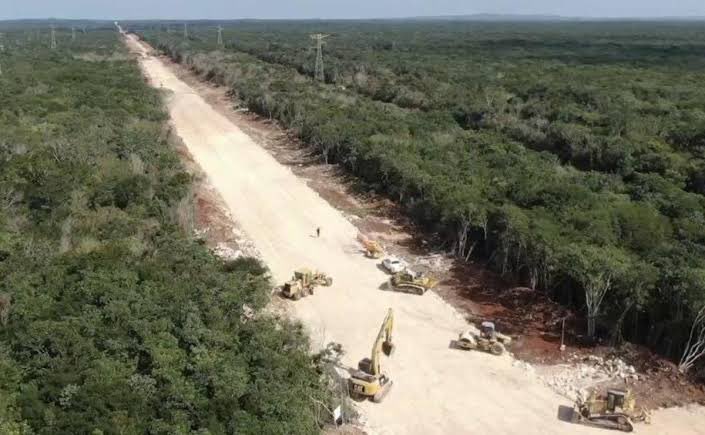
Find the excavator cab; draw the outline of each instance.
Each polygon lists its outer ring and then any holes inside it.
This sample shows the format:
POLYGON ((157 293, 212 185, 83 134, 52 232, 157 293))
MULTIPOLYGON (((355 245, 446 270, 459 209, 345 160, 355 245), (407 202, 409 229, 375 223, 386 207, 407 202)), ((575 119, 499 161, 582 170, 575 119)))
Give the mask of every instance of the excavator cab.
POLYGON ((620 390, 608 390, 607 395, 607 411, 614 412, 617 408, 621 409, 625 407, 625 403, 626 391, 620 390))

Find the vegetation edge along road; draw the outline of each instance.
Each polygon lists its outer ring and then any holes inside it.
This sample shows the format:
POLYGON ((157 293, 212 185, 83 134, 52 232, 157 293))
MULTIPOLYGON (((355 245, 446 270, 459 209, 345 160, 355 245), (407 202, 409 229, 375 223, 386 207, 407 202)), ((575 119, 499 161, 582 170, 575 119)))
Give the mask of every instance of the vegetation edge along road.
POLYGON ((128 57, 113 28, 91 28, 71 42, 70 31, 57 30, 58 48, 51 51, 46 32, 41 29, 9 29, 4 36, 14 42, 4 46, 0 84, 0 298, 0 432, 4 434, 145 433, 284 433, 309 434, 319 431, 323 403, 328 399, 321 371, 308 353, 308 340, 300 326, 264 313, 272 284, 265 266, 248 257, 224 263, 193 236, 191 180, 172 145, 159 92, 146 85, 135 61, 128 57))

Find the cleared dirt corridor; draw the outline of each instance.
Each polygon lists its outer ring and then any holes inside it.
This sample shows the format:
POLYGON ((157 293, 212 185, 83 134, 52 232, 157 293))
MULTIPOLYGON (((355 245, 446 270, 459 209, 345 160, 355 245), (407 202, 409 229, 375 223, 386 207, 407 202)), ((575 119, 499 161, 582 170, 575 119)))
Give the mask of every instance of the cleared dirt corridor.
MULTIPOLYGON (((230 121, 211 107, 133 35, 127 35, 126 42, 140 58, 141 67, 153 86, 172 91, 167 101, 173 127, 197 162, 226 202, 239 226, 254 243, 278 282, 286 280, 295 268, 306 266, 323 270, 334 277, 334 285, 293 304, 294 313, 309 328, 315 348, 332 341, 341 343, 346 351, 344 362, 350 366, 369 354, 372 342, 388 307, 394 307, 396 318, 394 338, 397 348, 393 358, 383 360, 383 366, 395 383, 383 404, 360 403, 366 430, 372 434, 600 434, 600 430, 566 423, 558 418, 559 406, 571 405, 522 368, 513 365, 510 356, 497 357, 477 352, 466 353, 449 348, 449 344, 466 325, 461 316, 431 291, 422 297, 379 290, 388 277, 377 268, 375 261, 364 258, 355 240, 357 232, 352 224, 230 121), (321 227, 321 237, 316 237, 316 227, 321 227)), ((651 426, 638 426, 636 432, 646 434, 705 434, 705 414, 700 406, 654 412, 651 426)))

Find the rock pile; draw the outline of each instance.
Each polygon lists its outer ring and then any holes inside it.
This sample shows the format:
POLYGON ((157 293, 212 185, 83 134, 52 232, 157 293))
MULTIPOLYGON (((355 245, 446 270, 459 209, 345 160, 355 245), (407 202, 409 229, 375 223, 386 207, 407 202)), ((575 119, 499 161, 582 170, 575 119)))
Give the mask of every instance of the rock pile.
POLYGON ((619 381, 626 382, 637 382, 639 378, 634 367, 629 365, 619 358, 605 358, 593 355, 586 357, 572 355, 570 364, 557 366, 556 370, 544 377, 545 383, 560 394, 573 400, 579 392, 602 383, 619 381))

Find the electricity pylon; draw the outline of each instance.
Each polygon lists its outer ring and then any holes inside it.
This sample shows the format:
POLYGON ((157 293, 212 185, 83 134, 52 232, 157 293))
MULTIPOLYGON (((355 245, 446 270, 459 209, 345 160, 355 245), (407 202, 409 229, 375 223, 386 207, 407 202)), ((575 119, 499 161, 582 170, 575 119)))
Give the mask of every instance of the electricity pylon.
POLYGON ((72 42, 75 42, 76 38, 75 26, 71 28, 72 34, 72 42))
POLYGON ((221 25, 219 25, 218 28, 218 33, 217 42, 218 46, 222 47, 223 45, 222 31, 223 29, 221 25))
POLYGON ((323 81, 325 80, 323 59, 322 50, 323 40, 331 35, 317 34, 310 34, 311 39, 316 40, 316 51, 317 49, 316 58, 314 76, 315 80, 323 81))
POLYGON ((57 45, 56 40, 55 30, 55 26, 53 24, 51 27, 51 50, 56 49, 57 45))
POLYGON ((184 39, 188 39, 188 30, 187 23, 184 23, 184 28, 183 33, 184 39))

